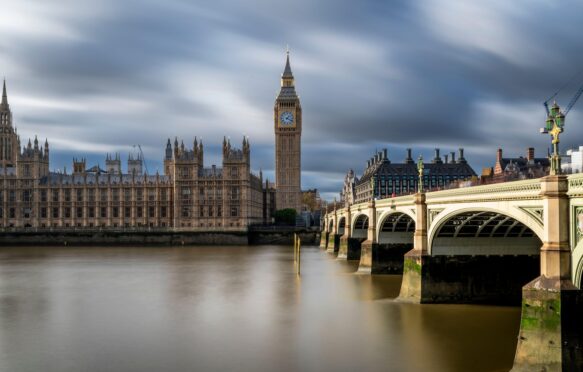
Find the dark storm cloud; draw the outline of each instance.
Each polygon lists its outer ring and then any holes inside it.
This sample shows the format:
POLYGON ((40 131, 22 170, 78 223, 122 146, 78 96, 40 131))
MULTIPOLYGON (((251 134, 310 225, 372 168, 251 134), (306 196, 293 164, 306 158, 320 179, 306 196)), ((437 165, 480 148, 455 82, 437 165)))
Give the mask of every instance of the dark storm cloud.
MULTIPOLYGON (((290 43, 292 64, 304 112, 303 187, 319 187, 328 197, 339 190, 345 170, 352 168, 358 173, 374 151, 388 146, 391 159, 401 161, 408 146, 416 155, 432 156, 434 146, 448 152, 465 146, 466 156, 478 172, 493 161, 497 147, 503 147, 507 155, 522 155, 528 146, 536 146, 539 156, 546 152, 549 139, 536 133, 545 118, 541 102, 583 67, 583 42, 579 36, 583 5, 575 1, 458 2, 450 0, 388 1, 300 1, 288 2, 261 0, 242 2, 219 0, 208 3, 184 1, 113 1, 63 0, 54 5, 25 0, 5 5, 0 18, 0 71, 7 76, 10 99, 19 131, 24 138, 37 134, 51 142, 52 166, 62 168, 74 156, 86 155, 91 163, 103 162, 105 152, 119 151, 125 156, 135 143, 141 144, 151 169, 160 168, 166 139, 177 135, 190 145, 195 136, 204 137, 207 164, 220 162, 219 144, 225 134, 237 145, 244 134, 251 136, 253 168, 273 179, 272 107, 284 61, 284 45, 290 43)), ((574 108, 567 121, 569 136, 564 139, 565 147, 583 143, 582 115, 574 108)), ((574 83, 557 97, 564 106, 578 87, 574 83)))

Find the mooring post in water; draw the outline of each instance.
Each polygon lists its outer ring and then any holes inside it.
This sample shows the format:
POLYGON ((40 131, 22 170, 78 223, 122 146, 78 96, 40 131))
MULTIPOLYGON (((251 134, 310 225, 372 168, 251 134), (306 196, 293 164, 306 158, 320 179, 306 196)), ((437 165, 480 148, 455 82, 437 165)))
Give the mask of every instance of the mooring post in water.
POLYGON ((300 275, 301 257, 301 241, 298 236, 297 243, 297 275, 300 275))

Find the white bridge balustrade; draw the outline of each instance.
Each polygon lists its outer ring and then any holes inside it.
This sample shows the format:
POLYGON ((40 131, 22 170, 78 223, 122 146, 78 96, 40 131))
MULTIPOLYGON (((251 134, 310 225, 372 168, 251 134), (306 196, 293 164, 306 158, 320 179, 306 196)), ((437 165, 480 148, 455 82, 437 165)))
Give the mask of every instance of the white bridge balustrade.
POLYGON ((359 273, 404 273, 399 300, 423 303, 470 303, 523 304, 523 314, 514 370, 583 370, 583 325, 581 288, 583 273, 583 173, 447 190, 376 200, 340 208, 326 214, 321 246, 331 252, 339 252, 338 259, 360 259, 359 273))

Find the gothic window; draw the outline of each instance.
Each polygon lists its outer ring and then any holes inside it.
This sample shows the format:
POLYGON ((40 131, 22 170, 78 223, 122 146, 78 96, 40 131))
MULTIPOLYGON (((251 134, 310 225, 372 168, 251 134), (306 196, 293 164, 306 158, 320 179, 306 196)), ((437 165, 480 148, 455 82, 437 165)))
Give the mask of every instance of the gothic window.
POLYGON ((182 200, 190 200, 191 191, 189 187, 182 187, 181 190, 182 200))
POLYGON ((131 201, 131 189, 129 188, 125 188, 124 191, 124 199, 127 203, 127 201, 131 201))
POLYGON ((3 209, 4 208, 0 207, 0 218, 3 218, 3 209))
POLYGON ((102 218, 106 218, 107 216, 107 208, 105 207, 101 207, 100 216, 102 218))
POLYGON ((95 208, 93 207, 89 207, 88 210, 89 218, 94 218, 95 216, 95 208))
POLYGON ((231 207, 231 217, 237 217, 238 215, 238 207, 231 207))
MULTIPOLYGON (((41 198, 41 202, 46 202, 47 200, 47 190, 41 190, 40 194, 41 198)), ((1 196, 0 198, 1 200, 1 196)))
POLYGON ((66 202, 70 202, 71 200, 71 191, 70 189, 66 189, 65 192, 65 200, 66 202))
POLYGON ((46 218, 47 216, 47 208, 43 207, 40 212, 41 218, 46 218))
POLYGON ((52 207, 52 217, 55 218, 59 218, 59 209, 58 207, 54 207, 53 209, 52 207))
POLYGON ((204 217, 204 206, 201 205, 200 208, 199 215, 200 217, 204 217))
POLYGON ((151 206, 148 209, 148 214, 149 218, 154 218, 155 216, 155 207, 151 206))
POLYGON ((125 207, 124 210, 124 217, 126 218, 130 218, 131 216, 131 207, 125 207))
POLYGON ((148 200, 151 201, 155 201, 156 195, 156 189, 154 188, 149 188, 148 193, 148 200))
POLYGON ((167 216, 167 207, 164 206, 160 208, 160 214, 162 218, 166 218, 167 216))
POLYGON ((24 189, 22 198, 23 202, 28 202, 32 201, 32 191, 30 190, 25 190, 24 189))
POLYGON ((143 190, 142 188, 138 188, 136 191, 136 197, 137 201, 142 201, 143 199, 143 190))
POLYGON ((54 202, 58 202, 59 200, 59 190, 53 190, 52 193, 52 201, 54 202))
POLYGON ((71 218, 71 209, 70 207, 66 207, 64 210, 65 214, 65 218, 71 218))
POLYGON ((208 215, 209 217, 213 217, 213 210, 212 206, 209 206, 208 209, 208 215))
POLYGON ((222 206, 218 206, 217 211, 217 215, 218 217, 222 217, 222 206))
POLYGON ((76 189, 76 201, 78 202, 82 202, 83 200, 83 189, 76 189))
POLYGON ((16 217, 15 214, 15 208, 10 208, 9 211, 9 218, 13 218, 12 219, 16 217))
POLYGON ((191 214, 191 208, 188 206, 183 206, 182 209, 182 217, 185 218, 190 218, 191 214))
POLYGON ((143 216, 143 207, 137 207, 137 218, 142 218, 143 216))
POLYGON ((119 208, 117 207, 113 207, 112 210, 113 216, 114 218, 118 218, 119 216, 119 208))
POLYGON ((76 217, 78 218, 82 218, 83 216, 83 208, 81 207, 77 207, 76 210, 76 217))
POLYGON ((231 176, 234 177, 238 177, 238 168, 236 167, 232 167, 231 170, 231 176))

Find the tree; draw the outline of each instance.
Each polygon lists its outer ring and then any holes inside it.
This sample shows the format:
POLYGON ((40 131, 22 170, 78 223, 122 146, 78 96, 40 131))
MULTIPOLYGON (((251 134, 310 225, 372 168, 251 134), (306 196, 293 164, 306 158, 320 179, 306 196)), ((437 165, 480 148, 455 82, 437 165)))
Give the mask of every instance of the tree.
POLYGON ((287 208, 285 209, 277 210, 274 214, 275 222, 276 224, 281 225, 295 225, 295 221, 297 213, 295 209, 291 208, 287 208))

